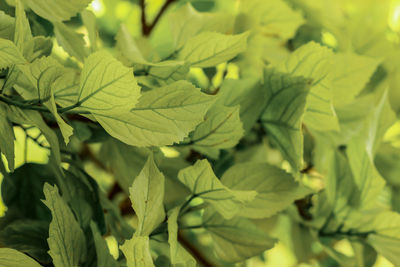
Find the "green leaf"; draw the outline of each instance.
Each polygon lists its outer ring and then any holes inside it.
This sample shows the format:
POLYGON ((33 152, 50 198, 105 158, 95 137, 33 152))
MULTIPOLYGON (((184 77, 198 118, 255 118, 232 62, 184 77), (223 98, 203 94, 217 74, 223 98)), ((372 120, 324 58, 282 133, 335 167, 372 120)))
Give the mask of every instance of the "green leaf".
POLYGON ((63 200, 67 202, 71 208, 77 220, 83 229, 88 229, 91 220, 95 221, 103 232, 104 230, 104 216, 103 209, 99 202, 99 192, 98 185, 93 182, 92 178, 82 174, 81 170, 75 170, 74 167, 70 167, 69 170, 62 170, 62 172, 53 165, 49 165, 52 167, 53 175, 56 177, 58 185, 63 194, 62 196, 63 200))
POLYGON ((133 38, 124 24, 122 24, 116 35, 115 39, 116 41, 116 47, 120 55, 120 58, 122 62, 126 65, 131 66, 134 64, 143 64, 145 65, 149 63, 144 57, 136 44, 136 43, 133 38))
POLYGON ((147 161, 142 170, 135 179, 129 190, 132 206, 138 218, 138 227, 135 233, 135 236, 141 235, 142 236, 147 236, 164 220, 165 216, 164 205, 163 207, 165 180, 164 175, 159 171, 154 161, 153 156, 150 156, 147 161))
POLYGON ((95 52, 97 49, 97 31, 96 18, 95 14, 91 11, 86 9, 80 13, 84 24, 88 32, 88 36, 90 43, 91 52, 95 52))
POLYGON ((131 69, 125 67, 107 52, 103 51, 99 51, 89 56, 85 61, 81 76, 80 85, 80 90, 78 100, 80 107, 84 108, 94 114, 97 119, 96 115, 112 116, 116 116, 120 117, 123 113, 129 112, 136 104, 140 95, 140 88, 137 84, 131 69))
POLYGON ((106 113, 100 115, 96 113, 95 117, 108 133, 114 137, 130 145, 141 147, 148 146, 155 146, 170 145, 181 141, 202 121, 205 114, 214 101, 214 97, 202 93, 190 83, 185 81, 179 81, 163 87, 152 90, 143 94, 135 108, 127 113, 113 115, 106 113))
POLYGON ((32 99, 39 98, 54 116, 64 138, 65 143, 68 144, 70 136, 73 134, 73 128, 65 122, 63 118, 58 113, 54 96, 53 83, 66 73, 64 69, 55 59, 48 57, 43 57, 29 64, 20 66, 18 67, 29 81, 32 89, 27 88, 27 86, 18 86, 17 89, 23 95, 27 98, 32 99))
POLYGON ((100 267, 118 267, 119 265, 117 261, 112 257, 105 241, 100 234, 96 225, 93 221, 90 224, 91 229, 93 236, 95 244, 96 251, 97 257, 97 266, 100 267))
POLYGON ((382 236, 373 234, 368 237, 368 241, 372 247, 374 247, 378 253, 382 255, 386 258, 391 262, 392 262, 394 266, 399 266, 400 264, 400 259, 399 255, 400 251, 400 238, 394 238, 386 236, 382 236))
POLYGON ((266 104, 266 91, 263 86, 259 79, 253 78, 244 78, 239 80, 229 79, 225 79, 222 84, 220 91, 218 94, 219 97, 217 101, 227 106, 232 107, 236 105, 240 105, 240 118, 244 129, 247 133, 250 130, 259 118, 266 104))
POLYGON ((53 86, 53 90, 56 103, 62 107, 73 106, 77 101, 78 96, 79 92, 79 76, 75 70, 68 68, 64 68, 64 72, 59 78, 54 81, 53 86))
POLYGON ((25 13, 24 9, 24 5, 22 4, 21 0, 16 0, 16 11, 15 9, 16 14, 15 27, 14 42, 23 55, 25 55, 26 49, 26 48, 30 48, 26 46, 32 38, 32 35, 30 25, 25 13))
POLYGON ((26 45, 27 48, 28 46, 28 50, 25 50, 25 54, 24 55, 26 59, 30 62, 32 62, 37 59, 44 56, 48 56, 51 54, 53 46, 53 41, 50 37, 36 36, 35 35, 26 45))
POLYGON ((57 186, 52 186, 46 183, 44 187, 45 200, 43 202, 51 211, 53 217, 50 225, 48 242, 50 249, 49 253, 53 259, 53 263, 57 267, 77 266, 86 259, 86 245, 85 236, 77 221, 75 219, 74 215, 71 210, 59 194, 57 186))
POLYGON ((115 139, 111 138, 109 140, 103 143, 100 153, 99 159, 105 162, 113 171, 114 176, 123 190, 127 193, 129 193, 129 187, 131 186, 134 179, 139 174, 152 152, 150 149, 145 148, 141 148, 130 146, 115 139))
POLYGON ((238 213, 239 216, 250 218, 267 218, 286 208, 290 205, 297 199, 304 197, 308 193, 307 190, 300 191, 301 188, 291 175, 276 167, 265 163, 250 163, 236 164, 225 172, 221 179, 221 182, 231 189, 238 190, 253 190, 257 192, 257 194, 254 200, 248 203, 244 204, 238 213))
POLYGON ((334 56, 332 64, 334 67, 332 71, 332 85, 333 101, 334 105, 343 105, 351 103, 355 96, 357 96, 365 86, 376 69, 380 61, 376 59, 364 56, 357 55, 353 53, 339 53, 334 56))
POLYGON ((306 125, 312 128, 323 131, 332 130, 339 130, 338 120, 334 111, 332 101, 332 84, 330 72, 332 71, 333 52, 328 48, 313 42, 309 42, 308 44, 304 45, 292 53, 288 58, 288 59, 278 64, 277 71, 289 73, 295 76, 301 76, 312 79, 312 86, 307 101, 305 119, 306 125))
POLYGON ((176 81, 183 80, 184 80, 189 72, 189 63, 181 61, 175 61, 169 60, 171 61, 166 61, 160 62, 151 67, 149 71, 149 75, 157 80, 161 85, 165 85, 170 84, 176 81))
POLYGON ((274 36, 278 36, 285 40, 294 37, 296 30, 305 22, 300 12, 293 10, 284 0, 271 0, 267 1, 259 0, 249 0, 244 2, 240 2, 239 10, 244 13, 255 23, 261 25, 262 32, 266 35, 274 36))
POLYGON ((119 207, 110 201, 104 193, 100 193, 100 197, 101 205, 106 213, 104 215, 107 226, 107 229, 109 229, 111 234, 117 239, 118 243, 122 243, 123 241, 132 237, 134 230, 130 224, 121 216, 119 207))
POLYGON ((191 4, 187 3, 177 10, 170 15, 169 20, 174 41, 175 45, 175 49, 181 49, 186 43, 189 39, 204 31, 214 32, 225 33, 229 32, 233 26, 233 16, 229 14, 225 13, 214 13, 198 12, 193 8, 191 4))
POLYGON ((68 20, 79 12, 83 10, 92 0, 73 0, 69 1, 57 0, 24 0, 26 3, 35 13, 44 18, 51 21, 63 21, 68 20))
POLYGON ((194 132, 190 136, 191 139, 190 144, 192 144, 194 149, 201 151, 204 149, 224 149, 234 147, 240 140, 244 133, 239 115, 239 106, 231 107, 227 107, 220 105, 216 105, 207 112, 205 117, 205 121, 198 125, 194 132))
POLYGON ((0 265, 6 267, 24 267, 28 266, 33 267, 40 267, 41 265, 34 260, 28 256, 16 250, 8 248, 0 248, 0 265))
POLYGON ((15 23, 15 19, 12 17, 8 15, 1 10, 0 11, 0 38, 11 40, 13 40, 14 35, 15 23))
POLYGON ((22 64, 26 63, 26 61, 18 50, 14 43, 9 40, 3 39, 0 38, 0 69, 3 69, 9 67, 16 64, 22 64))
POLYGON ((294 77, 290 75, 277 72, 268 68, 264 74, 264 84, 267 102, 261 116, 261 121, 271 139, 278 147, 284 157, 291 165, 296 170, 301 170, 303 163, 303 145, 302 122, 305 109, 306 99, 309 93, 309 81, 301 77, 294 77))
POLYGON ((179 244, 178 239, 178 222, 177 222, 181 206, 177 206, 168 212, 168 241, 170 248, 170 256, 172 265, 175 266, 193 267, 196 266, 196 260, 179 244))
POLYGON ((191 190, 192 194, 197 197, 201 197, 206 202, 213 206, 225 219, 230 219, 240 211, 242 204, 253 200, 257 194, 255 191, 246 191, 232 190, 221 183, 219 179, 215 175, 210 165, 207 160, 199 160, 194 165, 181 170, 178 174, 178 179, 191 190))
POLYGON ((376 151, 379 146, 386 131, 395 121, 395 115, 390 106, 387 96, 387 91, 385 91, 382 96, 378 99, 375 107, 371 109, 370 113, 367 117, 363 126, 363 131, 351 139, 348 145, 348 149, 346 151, 353 174, 355 183, 360 192, 360 202, 365 204, 370 201, 374 201, 383 188, 385 184, 384 180, 379 174, 375 167, 374 162, 376 151))
POLYGON ((46 182, 51 183, 55 183, 55 179, 53 173, 50 172, 46 165, 30 163, 27 163, 17 168, 16 168, 14 172, 9 175, 4 177, 1 188, 2 201, 7 206, 10 211, 19 214, 19 217, 27 219, 50 219, 50 214, 47 208, 40 201, 43 197, 43 187, 46 182))
POLYGON ((7 117, 6 109, 2 106, 0 106, 0 151, 4 154, 6 158, 8 163, 8 167, 12 173, 14 170, 15 162, 14 142, 15 138, 13 129, 11 124, 7 117))
POLYGON ((249 221, 250 220, 238 217, 228 220, 226 220, 216 212, 208 211, 203 215, 203 227, 211 234, 215 251, 218 257, 227 262, 239 262, 260 254, 266 250, 270 249, 274 246, 275 240, 271 238, 249 221))
POLYGON ((86 47, 83 34, 78 33, 69 27, 64 24, 60 22, 54 22, 54 32, 58 43, 69 55, 74 57, 83 62, 86 57, 87 57, 88 53, 87 47, 86 47))
POLYGON ((153 267, 154 265, 150 252, 149 240, 149 236, 133 236, 132 239, 126 241, 120 248, 126 258, 127 262, 127 267, 153 267))
POLYGON ((247 40, 248 34, 246 33, 235 35, 226 35, 214 32, 203 32, 188 40, 180 51, 178 57, 179 59, 187 61, 191 63, 192 67, 211 67, 227 61, 233 58, 240 53, 246 50, 247 46, 247 40))
POLYGON ((12 248, 25 253, 36 259, 43 264, 50 263, 51 259, 48 253, 49 248, 46 239, 48 236, 49 221, 37 220, 31 220, 26 218, 24 219, 20 219, 14 220, 4 227, 2 223, 2 228, 0 232, 0 239, 2 244, 7 247, 12 248))

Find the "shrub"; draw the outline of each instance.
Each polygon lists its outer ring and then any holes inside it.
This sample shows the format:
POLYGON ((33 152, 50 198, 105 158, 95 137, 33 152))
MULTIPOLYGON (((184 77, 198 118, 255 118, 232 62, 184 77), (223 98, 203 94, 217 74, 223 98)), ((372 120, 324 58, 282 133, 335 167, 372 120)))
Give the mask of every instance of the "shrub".
POLYGON ((3 178, 1 189, 3 202, 7 209, 0 221, 0 266, 13 266, 233 266, 233 263, 283 265, 272 261, 271 255, 285 255, 291 259, 289 265, 318 262, 322 266, 371 266, 383 257, 400 267, 400 173, 399 126, 396 113, 399 109, 399 40, 396 7, 387 1, 225 0, 97 1, 89 8, 90 0, 7 0, 0 3, 0 149, 3 155, 0 167, 3 178), (101 2, 106 7, 102 14, 97 8, 101 2), (119 24, 124 15, 126 24, 119 24))

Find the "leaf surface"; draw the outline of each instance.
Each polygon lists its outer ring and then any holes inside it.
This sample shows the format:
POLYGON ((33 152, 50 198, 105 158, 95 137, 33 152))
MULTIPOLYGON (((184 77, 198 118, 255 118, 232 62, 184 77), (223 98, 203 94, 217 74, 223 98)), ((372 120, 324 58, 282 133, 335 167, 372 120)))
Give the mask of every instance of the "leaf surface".
POLYGON ((48 242, 50 249, 49 253, 53 259, 54 264, 56 267, 60 266, 78 266, 86 257, 86 245, 85 236, 77 221, 75 219, 74 215, 71 210, 61 197, 58 192, 57 186, 52 186, 46 183, 44 187, 45 200, 42 202, 52 211, 52 220, 50 224, 48 242))

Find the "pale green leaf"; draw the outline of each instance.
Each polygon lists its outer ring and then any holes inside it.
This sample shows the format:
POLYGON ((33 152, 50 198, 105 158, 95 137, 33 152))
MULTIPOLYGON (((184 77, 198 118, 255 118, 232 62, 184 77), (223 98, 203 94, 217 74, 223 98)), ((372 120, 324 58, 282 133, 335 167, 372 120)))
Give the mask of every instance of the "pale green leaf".
POLYGON ((177 10, 170 15, 169 20, 174 41, 175 45, 175 49, 181 49, 186 43, 189 39, 195 36, 200 33, 205 31, 225 33, 230 32, 233 26, 233 22, 234 18, 232 15, 224 13, 214 13, 199 12, 194 9, 191 4, 187 3, 177 10))
POLYGON ((85 236, 74 216, 71 210, 59 194, 57 186, 52 186, 47 183, 44 185, 44 189, 45 200, 42 202, 51 210, 52 216, 52 220, 50 224, 48 242, 50 250, 49 253, 53 260, 54 265, 57 267, 75 267, 85 260, 86 256, 86 245, 85 236))
POLYGON ((53 46, 53 40, 49 37, 40 36, 36 36, 29 40, 29 42, 24 46, 26 47, 24 55, 27 60, 27 61, 32 62, 37 59, 44 56, 48 56, 51 54, 53 46))
POLYGON ((88 51, 85 42, 83 34, 78 33, 71 28, 60 22, 54 22, 54 32, 58 43, 69 55, 74 57, 81 61, 85 59, 88 54, 88 51))
POLYGON ((74 105, 77 101, 79 93, 79 77, 78 73, 74 69, 64 68, 64 73, 59 78, 54 81, 53 86, 53 90, 56 103, 62 107, 66 107, 74 105))
POLYGON ((112 257, 108 248, 106 241, 102 238, 96 225, 92 220, 90 224, 90 225, 94 240, 97 257, 97 266, 100 267, 118 267, 119 265, 117 261, 112 257))
POLYGON ((14 44, 14 43, 9 40, 3 39, 0 38, 0 69, 3 69, 11 66, 17 64, 24 64, 26 61, 18 49, 14 44))
POLYGON ((332 101, 332 82, 331 77, 333 53, 329 48, 321 46, 315 42, 310 42, 295 51, 284 61, 277 66, 277 71, 289 73, 295 76, 301 76, 312 79, 312 86, 307 101, 305 119, 306 125, 315 129, 323 131, 332 130, 339 130, 338 120, 334 111, 332 101))
POLYGON ((177 223, 179 212, 181 207, 178 206, 169 211, 168 216, 168 241, 170 248, 170 254, 171 262, 173 266, 188 267, 193 267, 197 266, 196 264, 196 260, 179 244, 178 239, 178 221, 177 223))
POLYGON ((116 47, 118 50, 120 54, 121 61, 125 64, 129 66, 133 65, 134 64, 145 64, 145 65, 149 63, 144 57, 138 47, 135 41, 124 24, 122 24, 116 35, 115 40, 116 38, 116 47))
POLYGON ((0 11, 0 38, 11 40, 13 40, 14 35, 15 23, 15 18, 12 17, 8 15, 1 10, 0 11))
POLYGON ((283 0, 270 0, 266 1, 262 0, 248 0, 246 1, 241 1, 240 4, 239 10, 244 13, 257 24, 261 25, 264 35, 278 36, 285 40, 294 37, 296 30, 305 22, 300 12, 294 10, 283 0))
POLYGON ((93 0, 72 0, 68 1, 60 0, 24 0, 26 3, 35 13, 44 18, 51 21, 63 21, 68 20, 79 12, 83 10, 93 0))
POLYGON ((209 231, 213 240, 214 249, 218 257, 227 262, 239 262, 260 254, 266 250, 270 249, 274 246, 275 240, 271 238, 253 224, 248 220, 244 218, 236 217, 230 220, 226 220, 216 212, 206 211, 203 217, 203 227, 209 231))
POLYGON ((184 80, 189 72, 189 63, 181 61, 174 61, 170 60, 172 61, 163 61, 155 64, 151 67, 149 71, 149 75, 154 78, 162 85, 164 85, 172 83, 176 81, 183 80, 184 80))
POLYGON ((207 148, 224 149, 234 147, 240 140, 244 133, 239 115, 239 106, 231 107, 227 107, 220 105, 216 105, 207 112, 205 117, 205 121, 198 125, 194 132, 190 136, 191 139, 190 144, 192 144, 195 149, 209 149, 207 148))
POLYGON ((147 236, 165 219, 165 213, 163 203, 164 197, 165 179, 163 174, 158 169, 154 161, 153 156, 150 156, 147 161, 142 170, 135 179, 129 190, 132 206, 138 218, 138 227, 135 233, 135 235, 147 236))
POLYGON ((99 157, 103 162, 113 170, 114 177, 118 182, 124 192, 129 193, 129 187, 131 186, 134 179, 140 172, 145 164, 149 156, 153 153, 151 149, 145 148, 140 148, 133 146, 128 145, 117 140, 112 138, 109 139, 109 140, 103 143, 101 149, 99 157))
POLYGON ((28 267, 26 266, 33 267, 40 267, 41 265, 35 261, 35 260, 21 252, 18 251, 14 249, 8 248, 0 248, 0 265, 4 267, 28 267))
POLYGON ((91 52, 95 52, 97 49, 97 32, 96 17, 94 13, 92 11, 85 9, 80 13, 82 18, 83 23, 85 26, 87 30, 90 44, 91 52))
POLYGON ((226 35, 214 32, 203 32, 187 41, 178 55, 179 59, 190 62, 193 67, 211 67, 227 61, 233 58, 240 53, 246 50, 247 46, 247 40, 248 34, 246 33, 235 35, 226 35))
POLYGON ((271 139, 278 147, 284 157, 291 165, 296 170, 301 170, 303 163, 303 135, 301 130, 306 101, 309 91, 310 81, 301 77, 294 77, 287 74, 280 73, 270 69, 266 69, 264 76, 264 84, 267 102, 261 116, 261 121, 271 139))
POLYGON ((150 252, 149 240, 149 236, 133 236, 132 239, 126 241, 120 248, 124 255, 127 261, 127 267, 153 267, 154 265, 150 252))
POLYGON ((243 205, 238 214, 240 216, 251 218, 267 218, 286 208, 290 205, 297 199, 304 197, 307 193, 306 189, 301 194, 299 185, 290 174, 274 166, 264 163, 251 163, 236 164, 225 172, 221 179, 221 182, 231 189, 240 190, 253 190, 257 192, 257 194, 254 200, 243 205))
POLYGON ((243 124, 243 127, 246 132, 249 131, 259 118, 266 104, 266 97, 267 93, 263 85, 258 78, 244 78, 239 80, 229 79, 225 79, 222 84, 221 88, 218 94, 219 98, 216 100, 227 106, 231 106, 240 105, 240 118, 243 124))
POLYGON ((29 64, 18 66, 21 71, 29 81, 32 88, 30 89, 26 86, 18 86, 17 90, 26 97, 35 99, 36 98, 40 99, 44 104, 48 108, 55 118, 63 136, 66 144, 68 145, 69 139, 73 132, 73 128, 64 121, 58 113, 54 96, 53 83, 64 75, 65 69, 55 60, 49 57, 43 57, 29 64))
POLYGON ((395 122, 395 115, 391 108, 387 98, 387 92, 385 91, 381 97, 376 102, 376 106, 370 109, 370 114, 367 116, 361 132, 350 140, 346 151, 354 177, 355 183, 360 193, 360 202, 365 204, 366 202, 373 201, 383 188, 385 184, 384 180, 377 171, 374 164, 375 153, 381 142, 384 134, 389 127, 395 122))
POLYGON ((356 229, 360 232, 369 233, 366 240, 371 246, 375 248, 377 252, 385 257, 396 266, 400 263, 398 255, 400 244, 400 216, 397 212, 387 211, 379 212, 380 209, 376 209, 372 212, 368 212, 368 211, 355 214, 353 218, 350 217, 352 224, 348 229, 356 229))
POLYGON ((8 163, 8 167, 12 173, 14 171, 15 161, 14 142, 15 138, 13 129, 11 124, 7 117, 7 110, 2 106, 0 106, 0 151, 4 154, 6 158, 8 163))
POLYGON ((29 45, 27 48, 27 45, 32 38, 32 35, 30 25, 25 13, 24 9, 24 5, 22 4, 21 0, 17 0, 16 3, 16 11, 15 9, 16 14, 15 27, 14 42, 15 44, 21 52, 25 55, 25 49, 29 49, 29 45))
POLYGON ((214 97, 202 93, 190 83, 185 81, 179 81, 163 87, 152 90, 143 94, 135 108, 130 112, 116 115, 108 114, 94 114, 96 118, 108 133, 114 137, 128 144, 141 147, 148 146, 156 146, 169 145, 182 141, 203 119, 205 114, 214 101, 214 97))
POLYGON ((339 53, 334 56, 331 64, 334 66, 332 76, 332 84, 333 102, 335 105, 343 105, 351 103, 355 96, 357 96, 365 86, 376 69, 380 62, 380 61, 376 59, 358 55, 351 53, 339 53))
POLYGON ((254 191, 248 191, 232 190, 221 183, 219 179, 215 175, 208 161, 206 160, 199 160, 192 166, 186 168, 179 171, 178 175, 178 179, 191 190, 192 194, 197 197, 201 197, 206 202, 213 206, 225 219, 230 219, 240 212, 243 203, 251 202, 256 197, 257 193, 254 191))
POLYGON ((382 236, 373 234, 368 236, 368 241, 372 247, 374 247, 378 253, 382 255, 386 258, 391 262, 392 262, 394 266, 400 266, 400 256, 399 258, 400 250, 400 238, 395 238, 386 236, 382 236))
POLYGON ((114 115, 119 116, 124 113, 129 112, 136 104, 140 95, 140 88, 137 84, 133 74, 133 70, 124 66, 107 52, 103 51, 99 51, 89 56, 85 61, 81 76, 80 85, 80 92, 78 98, 78 104, 95 115, 113 116, 114 115))

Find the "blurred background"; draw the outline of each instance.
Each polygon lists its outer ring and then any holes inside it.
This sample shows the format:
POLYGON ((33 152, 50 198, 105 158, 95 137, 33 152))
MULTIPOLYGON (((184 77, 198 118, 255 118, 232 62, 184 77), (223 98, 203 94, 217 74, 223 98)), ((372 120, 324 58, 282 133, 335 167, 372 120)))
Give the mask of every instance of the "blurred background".
MULTIPOLYGON (((400 55, 398 48, 400 41, 400 0, 287 0, 288 3, 301 12, 306 19, 306 23, 297 30, 295 37, 289 40, 281 49, 292 50, 312 40, 328 46, 337 51, 354 51, 360 54, 381 58, 383 63, 373 77, 385 76, 391 87, 390 91, 393 110, 400 112, 400 55)), ((144 38, 141 33, 140 12, 139 0, 94 0, 89 8, 96 15, 100 47, 109 48, 115 46, 115 36, 121 25, 125 25, 131 35, 134 37, 143 50, 148 43, 157 49, 160 57, 169 53, 172 46, 172 41, 169 36, 168 15, 175 9, 189 2, 198 12, 222 12, 232 14, 239 14, 239 0, 179 0, 168 9, 157 25, 151 36, 144 38)), ((262 221, 262 228, 272 227, 281 240, 275 247, 260 257, 251 259, 245 263, 237 266, 259 267, 264 266, 337 266, 336 262, 322 252, 323 248, 316 243, 312 248, 313 255, 307 264, 301 264, 292 251, 301 247, 301 237, 298 235, 300 247, 292 242, 293 231, 289 231, 291 221, 284 216, 277 218, 272 218, 270 222, 262 221)), ((15 146, 15 162, 17 167, 27 162, 45 163, 48 159, 48 150, 40 147, 33 141, 25 136, 25 132, 19 128, 15 128, 16 141, 15 146)), ((104 190, 108 189, 113 180, 109 174, 88 163, 85 167, 88 173, 95 177, 104 190)), ((146 0, 147 21, 152 21, 166 0, 146 0)), ((400 148, 400 124, 396 124, 386 135, 386 141, 390 142, 395 148, 400 148)), ((354 255, 353 249, 348 241, 343 240, 335 243, 335 249, 345 255, 350 256, 354 255)), ((202 71, 193 70, 191 74, 199 87, 205 88, 208 81, 202 71)), ((196 240, 208 249, 211 258, 212 252, 209 246, 211 241, 209 237, 198 230, 200 238, 196 240)), ((75 27, 77 31, 87 36, 80 18, 76 17, 67 23, 75 27)), ((51 25, 41 21, 33 31, 42 31, 46 35, 52 35, 51 25)), ((107 241, 111 251, 114 255, 119 255, 115 240, 111 238, 107 241)), ((55 40, 53 51, 61 57, 67 58, 67 54, 58 45, 55 40)), ((378 267, 394 266, 380 256, 374 266, 378 267)), ((172 149, 164 148, 163 153, 168 157, 175 157, 178 152, 172 149)), ((28 130, 29 135, 36 136, 41 135, 38 129, 33 128, 28 130)), ((0 200, 0 217, 7 209, 0 200)), ((101 148, 92 143, 91 148, 96 152, 101 148)), ((235 71, 232 70, 230 78, 235 78, 235 71)), ((218 73, 216 73, 214 82, 218 83, 218 73)), ((32 12, 27 14, 31 16, 35 16, 32 12)), ((271 56, 268 60, 274 60, 271 56)), ((40 20, 36 17, 32 19, 40 20)))

